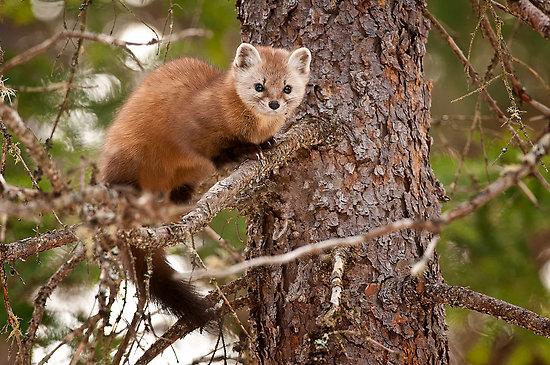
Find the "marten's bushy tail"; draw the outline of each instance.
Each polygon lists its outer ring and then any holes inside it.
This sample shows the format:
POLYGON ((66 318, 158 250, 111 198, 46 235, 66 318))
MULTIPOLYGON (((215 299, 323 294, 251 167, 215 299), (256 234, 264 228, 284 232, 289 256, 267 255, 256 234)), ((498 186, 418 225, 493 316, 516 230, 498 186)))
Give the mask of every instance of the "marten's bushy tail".
MULTIPOLYGON (((187 323, 196 327, 202 327, 208 324, 213 318, 213 314, 207 310, 213 306, 197 293, 193 285, 185 281, 175 278, 177 273, 168 263, 163 249, 153 249, 152 258, 152 276, 149 281, 149 291, 151 299, 173 314, 187 323)), ((127 265, 132 277, 134 270, 136 275, 135 282, 142 296, 145 291, 145 275, 147 271, 146 254, 144 250, 136 247, 131 247, 134 264, 134 269, 127 265)))

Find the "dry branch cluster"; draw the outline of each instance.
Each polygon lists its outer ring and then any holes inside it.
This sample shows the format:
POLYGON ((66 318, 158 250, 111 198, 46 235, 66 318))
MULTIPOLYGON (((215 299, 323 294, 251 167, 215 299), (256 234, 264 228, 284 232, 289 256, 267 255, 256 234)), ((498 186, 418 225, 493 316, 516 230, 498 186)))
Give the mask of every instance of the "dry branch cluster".
MULTIPOLYGON (((52 192, 10 186, 0 174, 0 215, 40 220, 41 214, 52 212, 57 215, 77 215, 81 223, 0 246, 0 282, 14 342, 15 355, 23 364, 29 361, 48 298, 52 292, 82 260, 90 258, 98 262, 102 273, 98 298, 100 310, 62 339, 64 344, 79 338, 80 343, 76 355, 84 349, 92 333, 102 334, 104 341, 112 341, 118 333, 106 331, 106 323, 121 320, 109 318, 109 311, 118 294, 121 278, 116 258, 117 244, 131 243, 145 247, 162 247, 185 244, 188 250, 197 257, 192 242, 193 235, 200 233, 221 210, 228 208, 241 208, 252 204, 258 189, 273 172, 289 163, 299 150, 321 145, 328 146, 331 139, 340 138, 337 127, 328 121, 308 120, 297 123, 278 139, 276 145, 255 159, 244 162, 226 178, 218 182, 193 206, 185 207, 163 204, 155 196, 139 194, 133 191, 111 190, 97 184, 76 190, 71 186, 44 146, 35 136, 14 108, 0 101, 0 122, 19 139, 35 165, 41 170, 52 186, 52 192), (38 292, 31 323, 26 334, 21 333, 17 317, 11 308, 4 264, 25 259, 40 252, 76 244, 74 251, 38 292), (171 224, 159 225, 183 214, 182 218, 171 224)), ((435 219, 427 221, 406 219, 381 226, 358 236, 338 238, 307 244, 281 255, 256 257, 219 270, 208 270, 198 258, 200 269, 189 274, 193 279, 224 277, 242 273, 259 266, 280 265, 335 248, 330 311, 327 320, 339 309, 343 287, 342 277, 345 269, 346 247, 371 242, 379 237, 406 229, 427 230, 438 233, 450 223, 470 214, 528 176, 533 175, 548 187, 538 170, 541 160, 550 151, 550 128, 535 141, 529 140, 524 133, 524 124, 514 113, 508 114, 502 110, 486 88, 489 77, 482 77, 442 25, 426 10, 425 15, 442 35, 466 70, 466 74, 496 116, 501 120, 525 154, 518 164, 504 169, 502 175, 473 197, 435 219)), ((530 329, 543 336, 550 337, 550 320, 534 313, 465 288, 423 283, 423 290, 417 289, 422 281, 422 268, 431 257, 438 240, 434 240, 431 248, 415 269, 416 276, 402 279, 410 281, 414 295, 409 295, 410 300, 463 307, 496 316, 514 324, 530 329)), ((479 26, 494 48, 496 60, 505 72, 504 79, 515 98, 529 104, 546 117, 550 116, 550 109, 530 96, 522 86, 512 67, 512 60, 498 28, 491 26, 490 17, 497 17, 495 7, 517 15, 545 37, 549 36, 549 13, 543 2, 523 0, 508 1, 507 6, 491 2, 471 0, 479 16, 479 26)), ((88 33, 83 26, 81 31, 63 31, 4 63, 0 68, 0 74, 31 59, 64 38, 99 42, 122 48, 129 52, 128 46, 137 44, 122 41, 107 35, 88 33)), ((181 322, 177 322, 146 351, 137 364, 145 364, 177 340, 193 330, 181 322)), ((145 302, 140 302, 136 315, 128 327, 113 363, 121 363, 134 346, 140 321, 148 321, 145 302)), ((211 296, 221 302, 218 308, 220 316, 227 313, 236 314, 234 309, 247 301, 229 301, 226 294, 238 291, 238 283, 216 288, 211 296)), ((192 36, 204 36, 209 33, 195 28, 171 36, 168 40, 154 39, 144 44, 167 42, 192 36)), ((2 164, 11 141, 7 131, 4 135, 2 164)), ((74 70, 65 86, 67 94, 71 88, 74 70)), ((50 354, 40 362, 46 362, 50 354)), ((84 9, 80 17, 85 18, 84 9)))

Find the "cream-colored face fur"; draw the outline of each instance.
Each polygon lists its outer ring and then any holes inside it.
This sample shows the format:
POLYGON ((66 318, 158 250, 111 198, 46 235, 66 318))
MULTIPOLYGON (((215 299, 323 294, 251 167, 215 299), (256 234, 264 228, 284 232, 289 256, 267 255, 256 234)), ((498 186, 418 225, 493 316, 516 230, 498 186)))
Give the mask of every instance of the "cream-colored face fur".
POLYGON ((233 65, 237 93, 246 106, 255 114, 262 119, 266 118, 285 119, 296 109, 302 100, 305 93, 305 88, 309 78, 311 54, 307 48, 299 48, 291 53, 282 49, 266 47, 255 47, 244 42, 238 47, 233 65))

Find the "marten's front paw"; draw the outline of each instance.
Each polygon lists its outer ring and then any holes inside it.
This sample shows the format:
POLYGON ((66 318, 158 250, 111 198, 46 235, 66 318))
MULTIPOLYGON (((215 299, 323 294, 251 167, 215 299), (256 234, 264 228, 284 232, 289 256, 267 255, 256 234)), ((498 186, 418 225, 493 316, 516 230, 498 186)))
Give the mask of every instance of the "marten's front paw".
POLYGON ((269 139, 259 145, 261 149, 268 149, 274 146, 275 145, 275 141, 274 137, 270 137, 269 139))

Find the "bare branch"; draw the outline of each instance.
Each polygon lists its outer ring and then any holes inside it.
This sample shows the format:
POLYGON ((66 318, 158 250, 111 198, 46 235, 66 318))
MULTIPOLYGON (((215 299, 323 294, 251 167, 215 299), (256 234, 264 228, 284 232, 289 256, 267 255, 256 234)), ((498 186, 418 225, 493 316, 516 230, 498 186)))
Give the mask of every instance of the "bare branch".
POLYGON ((5 309, 7 314, 7 321, 11 329, 9 337, 13 338, 18 350, 17 357, 19 357, 22 353, 23 347, 23 343, 21 329, 19 320, 13 311, 9 297, 7 281, 7 277, 4 266, 4 262, 0 260, 0 288, 2 291, 3 300, 5 309))
POLYGON ((463 217, 469 214, 478 208, 484 205, 528 175, 534 172, 536 165, 541 158, 547 154, 550 148, 550 132, 546 132, 533 147, 529 153, 522 158, 521 164, 509 167, 505 170, 503 175, 469 200, 461 204, 452 210, 444 213, 441 218, 443 222, 447 223, 463 217))
MULTIPOLYGON (((318 121, 310 121, 297 124, 280 138, 280 143, 265 153, 263 160, 250 160, 245 162, 226 178, 213 186, 199 201, 196 208, 184 217, 181 223, 161 227, 156 229, 150 228, 133 229, 125 234, 127 238, 135 238, 138 243, 147 240, 147 244, 157 247, 180 244, 191 235, 198 232, 210 222, 217 212, 237 205, 236 197, 240 192, 261 184, 264 178, 269 176, 270 172, 288 162, 300 148, 308 148, 331 139, 332 127, 326 122, 318 121)), ((5 260, 12 261, 18 259, 23 259, 33 254, 75 242, 77 238, 74 234, 77 224, 65 230, 60 230, 29 238, 0 246, 0 252, 5 260)), ((254 198, 254 194, 241 195, 239 205, 254 198)))
MULTIPOLYGON (((193 234, 203 229, 221 210, 233 207, 236 202, 236 197, 242 196, 242 192, 247 191, 252 187, 260 185, 262 180, 268 177, 273 171, 286 163, 302 148, 308 148, 328 141, 334 129, 330 123, 322 120, 308 120, 295 125, 286 133, 282 137, 276 147, 263 152, 259 159, 246 161, 237 169, 226 178, 213 185, 197 203, 195 209, 182 218, 179 224, 168 226, 172 234, 193 234)), ((244 199, 251 199, 251 196, 244 199)), ((161 227, 158 231, 163 231, 161 227)))
POLYGON ((337 248, 334 252, 333 268, 331 276, 331 283, 332 287, 330 300, 331 306, 327 313, 322 317, 322 322, 332 327, 334 323, 334 318, 340 309, 341 298, 343 289, 343 278, 345 265, 347 258, 347 252, 345 248, 337 248))
POLYGON ((186 279, 193 278, 194 280, 204 278, 220 278, 229 276, 244 272, 252 268, 265 266, 280 265, 289 263, 303 257, 319 254, 331 248, 340 247, 355 246, 381 236, 390 234, 404 229, 415 228, 422 228, 437 231, 439 226, 430 222, 421 222, 410 219, 402 219, 373 229, 364 234, 342 238, 335 238, 305 245, 286 253, 277 255, 256 257, 228 267, 223 269, 215 270, 197 270, 181 275, 186 279))
POLYGON ((437 303, 447 304, 451 306, 464 308, 491 315, 507 322, 524 328, 530 330, 539 335, 550 338, 550 319, 541 316, 531 311, 492 297, 474 291, 464 287, 452 286, 443 283, 441 284, 431 284, 427 286, 426 291, 427 296, 437 303))
MULTIPOLYGON (((59 107, 55 120, 54 120, 52 129, 49 137, 46 141, 46 147, 49 148, 52 146, 51 141, 62 115, 67 111, 69 104, 69 97, 72 89, 68 87, 65 90, 65 92, 63 100, 59 107)), ((73 83, 79 63, 79 59, 83 45, 83 38, 78 38, 76 48, 71 59, 70 70, 69 68, 68 84, 70 85, 73 83)), ((81 10, 78 16, 80 23, 80 31, 84 33, 86 29, 87 13, 87 8, 91 1, 92 0, 86 0, 82 5, 81 10)))
MULTIPOLYGON (((101 185, 89 186, 79 191, 70 191, 57 195, 31 191, 27 193, 27 189, 19 189, 4 185, 4 191, 13 196, 18 197, 29 193, 30 197, 24 204, 18 201, 12 201, 6 200, 0 201, 0 213, 5 213, 13 216, 31 220, 36 219, 41 219, 41 214, 50 212, 53 208, 59 212, 78 214, 82 214, 86 223, 90 223, 95 226, 116 225, 120 227, 135 227, 144 224, 158 224, 176 219, 190 210, 190 206, 178 205, 167 202, 160 201, 157 196, 149 193, 140 194, 132 189, 124 190, 109 189, 101 185)), ((0 175, 0 187, 2 180, 0 175)))
POLYGON ((85 330, 92 328, 102 317, 102 313, 98 313, 93 316, 88 318, 84 324, 70 332, 66 335, 61 340, 57 346, 40 360, 37 365, 45 365, 55 352, 62 346, 72 341, 76 338, 83 335, 85 330))
POLYGON ((29 61, 38 55, 43 53, 49 48, 61 40, 66 39, 83 39, 93 41, 123 48, 128 50, 128 46, 147 46, 161 43, 173 42, 184 39, 194 37, 208 37, 212 34, 209 30, 194 28, 190 28, 174 34, 162 39, 153 38, 147 42, 131 42, 122 40, 108 35, 88 32, 68 31, 63 31, 7 61, 0 69, 0 75, 5 73, 11 68, 29 61))
MULTIPOLYGON (((211 277, 219 278, 241 273, 256 267, 286 264, 303 257, 318 254, 332 248, 339 247, 355 246, 381 236, 390 234, 401 230, 413 228, 418 229, 424 229, 437 232, 444 226, 471 213, 495 198, 503 192, 534 171, 538 161, 547 154, 550 148, 550 131, 542 136, 529 153, 524 156, 520 165, 508 167, 503 175, 469 200, 462 203, 453 209, 442 214, 439 219, 428 221, 415 221, 411 219, 403 219, 373 229, 365 234, 343 238, 335 238, 302 246, 286 253, 272 256, 261 256, 218 270, 199 270, 184 274, 183 277, 187 279, 191 277, 195 279, 211 277)), ((426 260, 431 257, 431 253, 427 251, 426 260)), ((436 249, 434 243, 431 250, 436 249)))
POLYGON ((501 110, 496 101, 489 93, 487 89, 482 87, 483 85, 483 81, 473 66, 458 46, 454 40, 446 30, 432 14, 426 9, 424 9, 424 15, 431 21, 435 28, 442 36, 458 59, 465 66, 466 73, 476 87, 480 88, 480 92, 489 107, 508 129, 514 138, 517 140, 520 147, 524 153, 528 151, 522 138, 518 134, 510 122, 510 120, 506 114, 501 110))
POLYGON ((60 192, 67 189, 67 185, 63 176, 55 163, 47 153, 34 134, 31 129, 27 127, 17 112, 17 111, 3 103, 0 102, 0 117, 3 123, 7 125, 20 139, 23 144, 27 149, 31 157, 37 166, 41 168, 49 179, 55 192, 60 192))
POLYGON ((74 225, 67 228, 49 232, 33 237, 26 238, 9 244, 0 244, 0 261, 5 261, 24 260, 28 257, 36 254, 45 251, 66 245, 76 242, 78 238, 75 234, 76 228, 80 225, 74 225))
POLYGON ((41 287, 34 301, 34 309, 31 321, 26 335, 24 347, 23 356, 25 357, 22 363, 30 363, 31 353, 36 333, 41 322, 45 311, 46 302, 55 288, 70 274, 77 265, 79 263, 84 260, 86 252, 85 247, 78 247, 71 258, 62 264, 57 271, 53 274, 45 285, 41 287))
POLYGON ((70 85, 66 82, 54 82, 56 83, 51 83, 47 85, 39 86, 35 86, 13 85, 9 85, 10 88, 18 92, 25 93, 38 93, 65 90, 68 88, 75 88, 75 85, 70 85))
MULTIPOLYGON (((513 59, 509 53, 506 43, 501 39, 499 39, 500 33, 500 19, 497 18, 498 32, 495 33, 487 16, 481 9, 479 5, 479 0, 472 0, 472 4, 475 10, 476 9, 481 22, 482 28, 484 32, 496 53, 496 55, 506 72, 506 76, 509 77, 512 83, 512 90, 517 97, 524 102, 526 102, 543 114, 550 117, 550 109, 546 106, 538 101, 533 99, 527 92, 519 80, 513 69, 513 59)), ((495 17, 498 15, 492 10, 495 17)))
POLYGON ((163 351, 176 341, 196 329, 192 326, 182 321, 177 321, 175 325, 171 326, 155 343, 148 348, 135 364, 136 365, 143 365, 147 364, 163 351))
MULTIPOLYGON (((147 364, 176 341, 196 329, 196 328, 188 324, 182 319, 180 319, 165 332, 154 344, 150 346, 138 360, 134 365, 143 365, 147 364)), ((216 310, 216 317, 221 318, 231 310, 226 304, 217 309, 216 310)), ((208 300, 215 302, 214 298, 217 298, 217 293, 215 292, 209 296, 208 300)), ((240 306, 237 300, 232 304, 236 307, 240 306)))
POLYGON ((411 275, 416 276, 423 274, 426 268, 429 261, 433 256, 436 247, 439 240, 439 235, 435 235, 431 240, 421 258, 421 259, 414 264, 411 269, 411 275))
POLYGON ((542 36, 547 39, 550 38, 550 18, 542 11, 534 5, 528 0, 507 0, 508 9, 509 9, 511 13, 519 18, 523 21, 528 24, 542 36))

